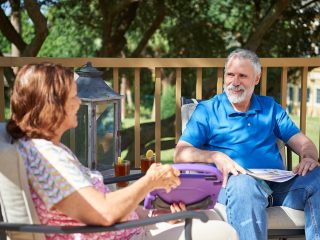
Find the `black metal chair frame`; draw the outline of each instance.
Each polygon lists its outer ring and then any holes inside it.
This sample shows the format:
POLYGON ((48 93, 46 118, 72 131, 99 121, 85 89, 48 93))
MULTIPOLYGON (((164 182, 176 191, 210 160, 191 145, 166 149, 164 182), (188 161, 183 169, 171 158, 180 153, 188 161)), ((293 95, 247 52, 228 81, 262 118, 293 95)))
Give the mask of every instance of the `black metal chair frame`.
MULTIPOLYGON (((124 229, 132 228, 154 224, 156 223, 179 219, 185 219, 185 223, 184 227, 186 240, 191 240, 192 238, 191 230, 192 226, 192 219, 198 219, 203 222, 207 222, 208 218, 206 214, 202 212, 190 211, 184 211, 176 213, 169 214, 165 214, 153 217, 136 220, 121 222, 107 227, 103 226, 54 226, 38 224, 9 223, 4 222, 0 222, 0 232, 5 233, 5 231, 25 232, 36 233, 42 233, 47 234, 51 233, 60 234, 83 233, 93 233, 113 231, 124 229)), ((136 180, 143 176, 143 172, 138 174, 135 174, 121 177, 105 178, 104 181, 105 184, 109 184, 116 183, 120 181, 129 181, 136 180)))

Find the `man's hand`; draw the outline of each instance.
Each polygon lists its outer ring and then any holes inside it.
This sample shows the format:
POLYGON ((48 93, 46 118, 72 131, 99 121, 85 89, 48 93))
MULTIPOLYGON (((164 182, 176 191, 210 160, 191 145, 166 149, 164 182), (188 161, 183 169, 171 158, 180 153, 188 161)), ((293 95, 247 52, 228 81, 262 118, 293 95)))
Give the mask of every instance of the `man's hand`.
POLYGON ((305 176, 308 171, 311 171, 318 166, 319 166, 319 163, 315 160, 312 158, 305 157, 303 158, 302 158, 300 163, 293 169, 293 172, 299 174, 297 175, 305 176))
POLYGON ((243 168, 234 161, 228 156, 225 154, 221 152, 215 152, 213 159, 213 161, 217 167, 223 175, 223 180, 222 187, 226 187, 229 175, 230 174, 237 176, 239 173, 246 174, 246 172, 244 168, 243 168))
POLYGON ((312 170, 318 166, 319 166, 319 163, 315 160, 319 158, 317 149, 313 142, 306 136, 301 132, 296 134, 289 139, 287 143, 294 152, 301 156, 301 160, 299 164, 294 168, 293 172, 298 174, 299 175, 304 176, 307 172, 312 170))

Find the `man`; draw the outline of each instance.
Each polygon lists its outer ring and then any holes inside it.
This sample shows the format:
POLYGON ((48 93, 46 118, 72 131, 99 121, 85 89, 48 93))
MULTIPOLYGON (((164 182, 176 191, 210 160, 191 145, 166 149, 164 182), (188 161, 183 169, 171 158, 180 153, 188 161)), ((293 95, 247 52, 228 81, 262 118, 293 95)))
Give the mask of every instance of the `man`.
POLYGON ((175 162, 203 162, 215 164, 224 175, 223 187, 217 200, 226 205, 228 222, 237 230, 241 240, 267 239, 267 215, 266 211, 269 195, 272 190, 273 206, 281 205, 305 211, 306 227, 306 239, 320 239, 320 172, 317 149, 310 139, 305 136, 295 125, 284 110, 270 97, 254 95, 254 88, 259 82, 261 74, 261 64, 256 54, 248 50, 238 49, 229 54, 225 64, 224 85, 224 93, 217 95, 209 100, 200 102, 193 114, 176 147, 175 154, 175 162), (276 139, 280 139, 287 144, 301 157, 301 161, 294 170, 298 175, 293 179, 283 183, 269 182, 262 184, 250 176, 245 174, 245 168, 267 168, 284 169, 284 165, 278 148, 276 144, 276 139))

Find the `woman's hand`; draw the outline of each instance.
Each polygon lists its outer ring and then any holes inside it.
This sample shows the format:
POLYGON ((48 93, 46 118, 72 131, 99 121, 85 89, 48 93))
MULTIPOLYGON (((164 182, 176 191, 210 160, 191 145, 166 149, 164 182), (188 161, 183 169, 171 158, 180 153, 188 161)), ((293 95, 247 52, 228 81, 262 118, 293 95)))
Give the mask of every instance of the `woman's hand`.
MULTIPOLYGON (((156 209, 152 211, 152 216, 157 216, 163 214, 174 213, 184 211, 186 211, 186 207, 184 203, 180 202, 181 203, 174 203, 170 205, 170 210, 166 209, 156 209)), ((167 223, 174 224, 178 223, 182 221, 181 219, 175 219, 177 220, 171 220, 167 223)))
POLYGON ((155 163, 150 166, 145 176, 151 179, 149 181, 153 188, 153 189, 157 189, 162 188, 166 190, 166 192, 170 192, 173 189, 180 185, 180 178, 179 180, 180 171, 174 168, 169 165, 163 165, 159 163, 155 163))

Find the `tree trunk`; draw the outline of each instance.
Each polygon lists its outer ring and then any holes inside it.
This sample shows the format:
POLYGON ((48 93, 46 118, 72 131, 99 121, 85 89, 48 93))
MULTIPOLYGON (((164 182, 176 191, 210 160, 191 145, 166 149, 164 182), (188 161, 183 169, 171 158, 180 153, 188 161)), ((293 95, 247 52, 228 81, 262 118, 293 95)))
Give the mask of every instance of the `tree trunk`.
MULTIPOLYGON (((18 1, 11 1, 12 11, 10 18, 11 24, 18 34, 21 34, 21 23, 20 6, 20 2, 18 1)), ((20 51, 14 43, 11 43, 11 56, 15 56, 16 57, 20 56, 21 52, 20 51)), ((15 71, 16 74, 16 68, 14 71, 15 71)))
POLYGON ((287 8, 288 8, 289 2, 288 0, 279 0, 274 2, 274 4, 260 22, 254 26, 251 33, 246 42, 243 48, 247 48, 253 51, 256 51, 261 44, 261 42, 266 33, 268 33, 273 24, 274 24, 287 8))

